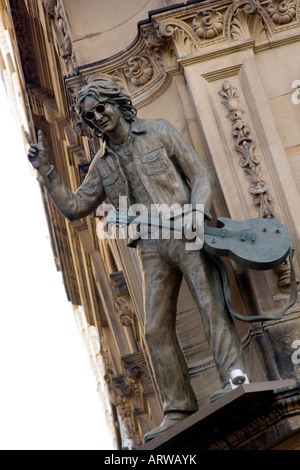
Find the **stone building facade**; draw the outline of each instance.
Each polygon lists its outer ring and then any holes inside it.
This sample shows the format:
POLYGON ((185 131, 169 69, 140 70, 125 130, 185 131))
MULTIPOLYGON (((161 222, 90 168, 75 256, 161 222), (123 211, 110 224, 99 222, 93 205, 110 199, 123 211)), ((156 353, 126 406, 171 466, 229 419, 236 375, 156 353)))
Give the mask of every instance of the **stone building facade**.
MULTIPOLYGON (((164 0, 1 0, 1 68, 11 96, 17 97, 25 112, 28 128, 33 136, 42 129, 49 155, 63 181, 75 192, 102 143, 79 120, 74 104, 75 92, 84 84, 101 77, 116 81, 129 94, 141 118, 161 117, 169 120, 215 172, 218 185, 213 207, 213 226, 220 215, 238 220, 260 217, 278 220, 289 229, 295 250, 294 263, 299 276, 300 248, 300 64, 300 0, 210 0, 181 2, 164 0), (10 38, 12 50, 3 47, 5 36, 10 38)), ((162 419, 162 407, 143 336, 144 318, 140 270, 135 251, 126 246, 124 240, 98 239, 97 230, 101 209, 84 220, 69 222, 62 217, 41 187, 56 263, 62 273, 68 299, 72 304, 90 351, 102 398, 107 404, 107 414, 117 447, 122 447, 121 439, 130 438, 139 447, 146 432, 159 425, 162 419)), ((289 379, 300 380, 300 367, 294 358, 300 335, 300 306, 298 300, 282 319, 263 322, 236 322, 253 383, 289 379)), ((290 293, 290 265, 287 261, 275 270, 261 271, 248 270, 226 259, 235 309, 245 315, 268 315, 284 308, 290 293)), ((184 283, 178 301, 177 332, 188 363, 192 383, 201 409, 209 403, 209 395, 220 386, 214 363, 204 336, 194 302, 184 283)))

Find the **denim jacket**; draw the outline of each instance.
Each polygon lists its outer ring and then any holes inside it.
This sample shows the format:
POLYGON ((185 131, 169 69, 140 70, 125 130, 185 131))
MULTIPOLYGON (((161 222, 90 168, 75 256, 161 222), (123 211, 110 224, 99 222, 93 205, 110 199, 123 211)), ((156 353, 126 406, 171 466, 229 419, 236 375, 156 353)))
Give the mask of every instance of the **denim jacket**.
MULTIPOLYGON (((212 173, 207 167, 191 146, 187 145, 172 125, 163 119, 136 119, 131 124, 130 132, 131 136, 130 151, 133 159, 133 163, 151 200, 155 204, 161 204, 165 203, 171 205, 175 203, 182 205, 189 203, 203 203, 206 210, 210 210, 214 186, 214 179, 212 173)), ((117 209, 120 196, 127 196, 130 202, 130 197, 127 181, 121 166, 118 155, 109 147, 109 141, 107 141, 105 151, 97 154, 92 162, 88 173, 83 183, 74 194, 65 186, 53 167, 46 178, 38 178, 46 187, 56 206, 67 219, 72 220, 84 217, 95 211, 98 206, 106 199, 117 209)))

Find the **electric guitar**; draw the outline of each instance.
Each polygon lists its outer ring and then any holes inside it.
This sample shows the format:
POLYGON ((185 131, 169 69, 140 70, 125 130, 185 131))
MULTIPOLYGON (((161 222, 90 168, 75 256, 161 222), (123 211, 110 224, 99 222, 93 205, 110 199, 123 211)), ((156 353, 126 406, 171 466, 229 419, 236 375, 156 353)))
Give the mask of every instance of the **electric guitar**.
MULTIPOLYGON (((277 267, 287 258, 290 248, 290 237, 288 229, 283 225, 274 219, 255 218, 239 221, 223 217, 217 219, 217 227, 210 227, 204 224, 204 242, 203 249, 209 254, 213 256, 224 256, 230 258, 239 264, 250 269, 263 270, 271 269, 277 267)), ((105 220, 107 224, 114 224, 118 226, 128 226, 133 223, 136 218, 139 224, 151 225, 162 228, 167 228, 184 233, 183 225, 168 219, 144 217, 131 214, 123 210, 118 210, 114 211, 110 211, 105 220)))

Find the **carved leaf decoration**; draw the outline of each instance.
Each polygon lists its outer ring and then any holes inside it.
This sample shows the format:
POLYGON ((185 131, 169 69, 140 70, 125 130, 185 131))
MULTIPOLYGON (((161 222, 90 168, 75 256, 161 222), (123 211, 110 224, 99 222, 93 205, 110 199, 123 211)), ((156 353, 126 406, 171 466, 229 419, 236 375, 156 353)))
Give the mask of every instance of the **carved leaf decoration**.
POLYGON ((239 107, 239 97, 237 92, 237 88, 232 85, 229 81, 224 81, 222 87, 219 93, 223 98, 222 102, 229 111, 228 117, 232 122, 232 135, 234 139, 234 148, 241 156, 239 164, 244 170, 245 174, 250 180, 250 186, 248 190, 250 194, 254 197, 254 203, 260 207, 260 217, 273 218, 277 218, 274 210, 271 206, 272 198, 269 194, 269 187, 261 177, 260 168, 260 160, 255 154, 255 149, 256 145, 251 136, 251 129, 243 120, 244 113, 239 107))
POLYGON ((261 16, 261 10, 259 2, 255 0, 250 0, 243 2, 237 2, 240 4, 231 8, 235 8, 232 13, 231 28, 231 35, 233 39, 238 40, 249 38, 255 38, 257 42, 261 39, 265 38, 265 26, 261 16))
POLYGON ((171 22, 166 21, 159 23, 159 34, 163 37, 168 38, 172 38, 178 54, 179 56, 183 56, 191 54, 197 51, 197 49, 201 46, 199 37, 195 33, 189 25, 183 21, 175 19, 172 19, 171 22))

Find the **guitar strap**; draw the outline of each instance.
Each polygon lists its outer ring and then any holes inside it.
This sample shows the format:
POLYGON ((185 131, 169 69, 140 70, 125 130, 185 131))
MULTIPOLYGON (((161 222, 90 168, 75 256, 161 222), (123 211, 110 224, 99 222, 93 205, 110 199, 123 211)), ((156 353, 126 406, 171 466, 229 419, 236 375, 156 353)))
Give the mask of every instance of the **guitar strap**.
POLYGON ((220 258, 216 257, 212 257, 216 263, 220 273, 223 285, 223 290, 224 296, 226 303, 231 315, 235 318, 239 320, 248 322, 276 320, 281 319, 289 308, 291 308, 295 303, 297 299, 297 284, 293 261, 294 252, 294 248, 290 247, 289 252, 289 259, 291 268, 290 275, 290 279, 291 291, 288 304, 284 309, 275 313, 271 315, 265 316, 261 315, 253 316, 246 316, 242 315, 235 311, 232 300, 228 272, 225 264, 220 258))

